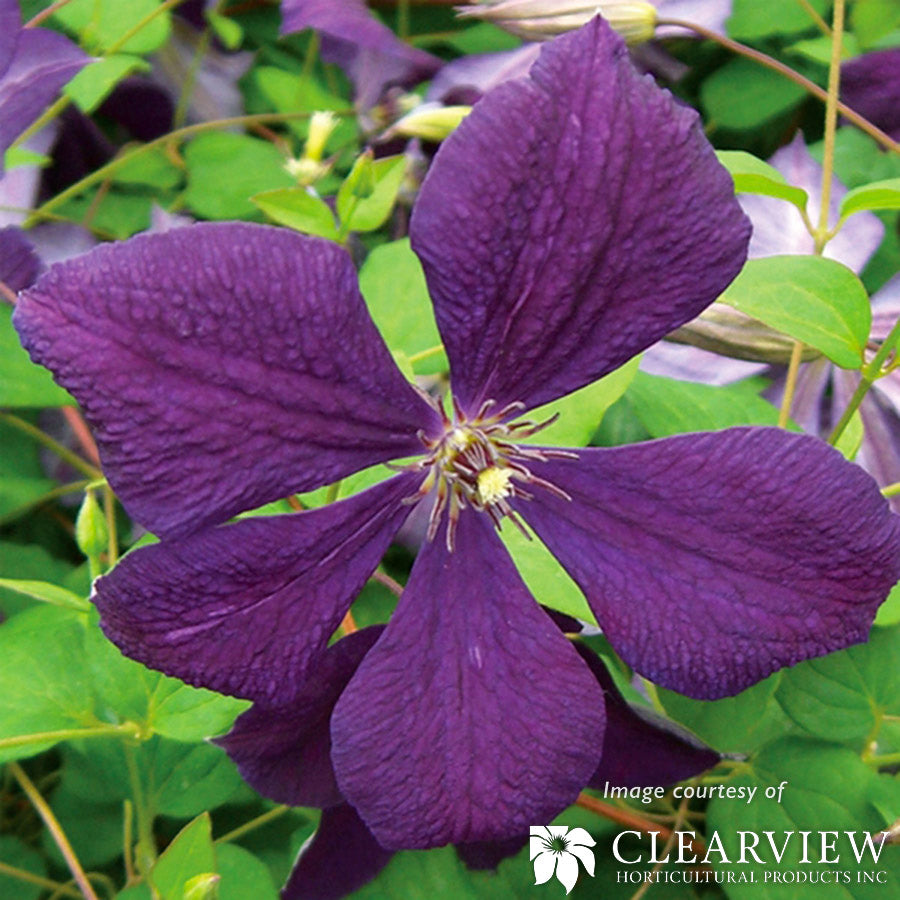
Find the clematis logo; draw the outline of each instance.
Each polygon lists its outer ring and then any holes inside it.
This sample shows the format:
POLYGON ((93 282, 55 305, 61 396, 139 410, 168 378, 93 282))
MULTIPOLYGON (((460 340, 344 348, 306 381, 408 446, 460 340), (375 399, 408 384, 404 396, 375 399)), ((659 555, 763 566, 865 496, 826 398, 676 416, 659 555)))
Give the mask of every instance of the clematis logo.
POLYGON ((595 861, 592 848, 596 843, 584 828, 575 828, 570 830, 568 826, 530 826, 530 857, 534 866, 536 885, 547 883, 555 874, 557 879, 566 889, 566 895, 570 892, 576 883, 579 875, 579 859, 588 873, 593 878, 595 861))

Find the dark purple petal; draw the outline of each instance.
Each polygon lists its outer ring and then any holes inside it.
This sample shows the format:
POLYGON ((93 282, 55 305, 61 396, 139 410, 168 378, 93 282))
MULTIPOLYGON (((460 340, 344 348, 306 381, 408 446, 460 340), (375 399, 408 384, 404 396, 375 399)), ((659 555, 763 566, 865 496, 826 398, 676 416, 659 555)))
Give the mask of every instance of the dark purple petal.
POLYGON ((297 806, 330 807, 343 801, 334 777, 331 759, 330 719, 335 703, 356 669, 383 629, 379 626, 363 629, 340 640, 326 651, 309 678, 288 706, 272 708, 257 704, 239 717, 227 735, 214 741, 225 750, 238 767, 243 778, 258 792, 277 802, 297 806))
POLYGON ((131 76, 118 83, 114 89, 98 109, 98 113, 111 119, 125 128, 136 140, 149 141, 165 134, 172 129, 175 107, 171 95, 163 88, 146 77, 131 76))
MULTIPOLYGON (((89 57, 63 35, 41 29, 21 29, 18 34, 8 65, 0 74, 0 172, 2 172, 2 155, 12 143, 44 110, 56 96, 61 88, 89 61, 89 57)), ((4 47, 0 43, 0 54, 4 47)), ((7 37, 3 43, 10 43, 7 37)))
POLYGON ((576 648, 604 689, 607 717, 607 724, 600 763, 588 785, 602 790, 606 782, 621 787, 665 786, 695 776, 714 766, 720 759, 719 755, 676 724, 646 707, 633 707, 625 701, 601 659, 587 645, 578 642, 576 648))
POLYGON ((571 502, 537 490, 533 501, 514 504, 584 592, 608 640, 628 664, 653 681, 696 698, 709 699, 734 694, 780 668, 866 639, 877 607, 900 576, 900 519, 892 514, 871 478, 818 439, 770 428, 739 428, 721 432, 680 436, 626 447, 578 450, 579 460, 532 464, 533 471, 570 494, 571 502))
POLYGON ((676 104, 670 95, 634 71, 622 42, 600 19, 545 46, 528 79, 506 82, 484 97, 439 151, 414 212, 411 229, 413 247, 423 260, 439 327, 450 357, 454 392, 466 412, 474 412, 485 399, 537 406, 574 390, 607 373, 707 307, 738 272, 744 260, 749 227, 733 196, 733 187, 706 140, 695 112, 676 104))
POLYGON ((20 300, 13 320, 34 360, 47 366, 81 403, 97 437, 106 475, 134 519, 165 537, 181 536, 287 494, 309 490, 376 463, 421 451, 417 428, 440 428, 437 414, 417 395, 396 368, 361 299, 350 257, 333 243, 270 227, 245 224, 200 224, 168 233, 139 236, 55 266, 20 300))
POLYGON ((382 848, 351 806, 342 804, 323 811, 317 832, 308 844, 302 849, 289 878, 281 893, 282 900, 339 900, 371 881, 391 859, 393 852, 382 848))
POLYGON ((443 533, 421 550, 393 618, 344 691, 332 718, 333 758, 339 786, 377 838, 386 848, 421 848, 453 843, 505 839, 526 832, 530 823, 549 821, 574 799, 596 767, 604 726, 602 690, 572 647, 529 594, 486 516, 466 510, 460 517, 454 553, 448 553, 443 533))
POLYGON ((392 30, 373 17, 362 0, 281 0, 282 21, 281 34, 288 34, 310 28, 323 35, 322 54, 327 61, 335 62, 347 71, 356 85, 359 103, 365 108, 375 102, 384 86, 393 83, 410 86, 428 78, 441 67, 441 60, 400 40, 392 30))
POLYGON ((0 229, 0 280, 13 291, 17 292, 31 285, 37 277, 42 267, 40 260, 23 232, 14 225, 0 229))
POLYGON ((896 140, 900 140, 900 46, 885 50, 869 53, 844 63, 841 67, 841 93, 843 101, 854 110, 869 119, 896 140))
POLYGON ((105 633, 129 656, 190 683, 275 706, 288 705, 303 688, 303 680, 315 672, 327 644, 349 606, 378 563, 409 509, 400 500, 415 491, 418 477, 406 473, 339 503, 294 515, 252 518, 202 532, 180 542, 166 542, 133 551, 109 574, 95 583, 96 601, 105 633))

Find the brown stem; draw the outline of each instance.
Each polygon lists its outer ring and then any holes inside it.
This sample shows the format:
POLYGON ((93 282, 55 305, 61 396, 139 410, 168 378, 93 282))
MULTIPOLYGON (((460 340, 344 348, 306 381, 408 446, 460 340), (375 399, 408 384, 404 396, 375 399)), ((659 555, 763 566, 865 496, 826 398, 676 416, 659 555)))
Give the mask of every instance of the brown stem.
POLYGON ((88 426, 80 412, 74 407, 65 406, 61 408, 68 425, 72 430, 85 455, 91 463, 99 469, 101 465, 98 448, 88 426))
POLYGON ((39 26, 41 24, 58 10, 68 4, 72 0, 57 0, 46 8, 38 13, 23 26, 25 28, 31 28, 39 26))
POLYGON ((86 900, 98 900, 97 896, 89 882, 81 865, 69 841, 52 811, 31 780, 20 766, 12 761, 7 763, 8 768, 39 814, 66 862, 75 882, 86 900))
MULTIPOLYGON (((582 792, 574 803, 579 806, 618 824, 641 831, 648 834, 657 833, 665 840, 669 840, 674 834, 673 830, 661 824, 647 820, 630 810, 608 804, 582 792)), ((705 844, 698 838, 691 838, 690 845, 693 852, 699 858, 703 858, 706 854, 705 844)))

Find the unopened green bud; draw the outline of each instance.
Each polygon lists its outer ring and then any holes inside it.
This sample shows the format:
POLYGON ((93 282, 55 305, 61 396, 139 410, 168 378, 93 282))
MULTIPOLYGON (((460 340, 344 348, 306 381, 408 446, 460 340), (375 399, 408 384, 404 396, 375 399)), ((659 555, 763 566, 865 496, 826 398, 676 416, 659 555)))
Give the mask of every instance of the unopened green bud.
POLYGON ((374 193, 375 187, 375 179, 373 169, 373 156, 371 151, 366 151, 358 157, 345 181, 346 188, 352 196, 362 199, 366 199, 374 193))
MULTIPOLYGON (((736 309, 717 302, 708 307, 701 315, 669 335, 668 339, 677 343, 687 344, 728 357, 751 361, 785 364, 789 363, 796 341, 736 309)), ((806 346, 802 357, 805 362, 822 355, 812 347, 806 346)))
POLYGON ((397 135, 418 138, 437 143, 449 136, 471 110, 471 106, 445 106, 430 103, 421 105, 397 121, 386 133, 386 137, 397 135))
POLYGON ((75 526, 75 538, 78 547, 89 561, 97 560, 102 552, 107 549, 109 537, 105 516, 96 499, 92 490, 87 490, 77 516, 75 526))
POLYGON ((219 893, 219 889, 220 875, 213 873, 205 873, 193 877, 184 884, 183 900, 217 900, 219 893))
POLYGON ((657 10, 651 3, 633 0, 482 0, 464 8, 458 14, 485 19, 514 34, 529 40, 546 40, 565 32, 578 29, 599 13, 628 43, 641 43, 653 37, 658 17, 657 10))

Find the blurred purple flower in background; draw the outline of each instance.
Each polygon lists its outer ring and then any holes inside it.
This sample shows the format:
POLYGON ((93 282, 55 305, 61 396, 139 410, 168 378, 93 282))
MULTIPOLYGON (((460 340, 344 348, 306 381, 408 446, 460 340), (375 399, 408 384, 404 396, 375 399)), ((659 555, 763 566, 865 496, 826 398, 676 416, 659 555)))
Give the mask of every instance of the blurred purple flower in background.
MULTIPOLYGON (((656 374, 721 384, 757 373, 775 378, 766 396, 778 406, 784 393, 784 368, 771 369, 767 364, 735 363, 706 350, 737 356, 743 359, 788 359, 793 342, 731 308, 716 303, 697 320, 679 331, 675 338, 697 346, 672 350, 660 344, 645 355, 645 369, 656 374)), ((865 432, 856 460, 883 485, 900 481, 900 371, 877 380, 861 404, 860 410, 865 432)), ((806 431, 825 437, 830 433, 859 382, 860 373, 842 369, 810 348, 808 360, 800 369, 790 416, 806 431)), ((753 258, 784 254, 813 254, 814 241, 795 206, 777 198, 744 194, 738 199, 754 226, 748 253, 753 258)), ((852 215, 825 248, 823 255, 840 262, 859 274, 882 242, 885 227, 874 214, 866 212, 852 215)), ((808 192, 807 218, 813 223, 819 219, 822 169, 808 150, 800 133, 792 142, 775 153, 769 162, 785 176, 787 182, 808 192)), ((896 276, 872 296, 872 337, 883 340, 900 316, 900 276, 896 276)), ((848 189, 835 177, 832 182, 829 222, 832 227, 838 222, 840 204, 848 189)), ((890 502, 900 511, 900 498, 890 502)))
POLYGON ((257 718, 272 741, 300 742, 315 784, 350 804, 380 845, 389 849, 502 840, 555 817, 594 776, 611 716, 593 670, 532 598, 494 529, 504 519, 528 523, 581 588, 608 640, 630 666, 660 684, 702 699, 734 693, 783 666, 865 640, 877 607, 899 575, 900 528, 871 479, 818 439, 769 428, 742 428, 607 449, 554 450, 520 442, 538 428, 514 419, 600 378, 708 306, 740 270, 749 234, 728 179, 705 139, 696 115, 633 70, 621 40, 599 20, 546 46, 528 78, 505 83, 485 97, 439 151, 413 214, 410 237, 424 268, 451 369, 453 418, 404 380, 367 314, 348 255, 334 244, 261 225, 207 224, 103 247, 51 269, 20 301, 14 318, 26 348, 78 398, 95 430, 108 478, 132 516, 164 539, 131 554, 95 585, 105 631, 127 654, 184 680, 257 701, 226 742, 237 756, 241 736, 257 718), (432 503, 431 529, 388 626, 326 645, 415 503, 432 503), (397 475, 345 500, 306 512, 225 522, 240 511, 333 482, 367 466, 415 456, 397 475))
POLYGON ((91 60, 88 56, 64 36, 45 29, 22 27, 18 0, 0 0, 0 175, 3 171, 3 154, 23 131, 34 122, 68 81, 91 60))
POLYGON ((862 55, 844 63, 841 68, 841 94, 844 102, 878 126, 896 140, 900 140, 900 48, 896 47, 862 55))

